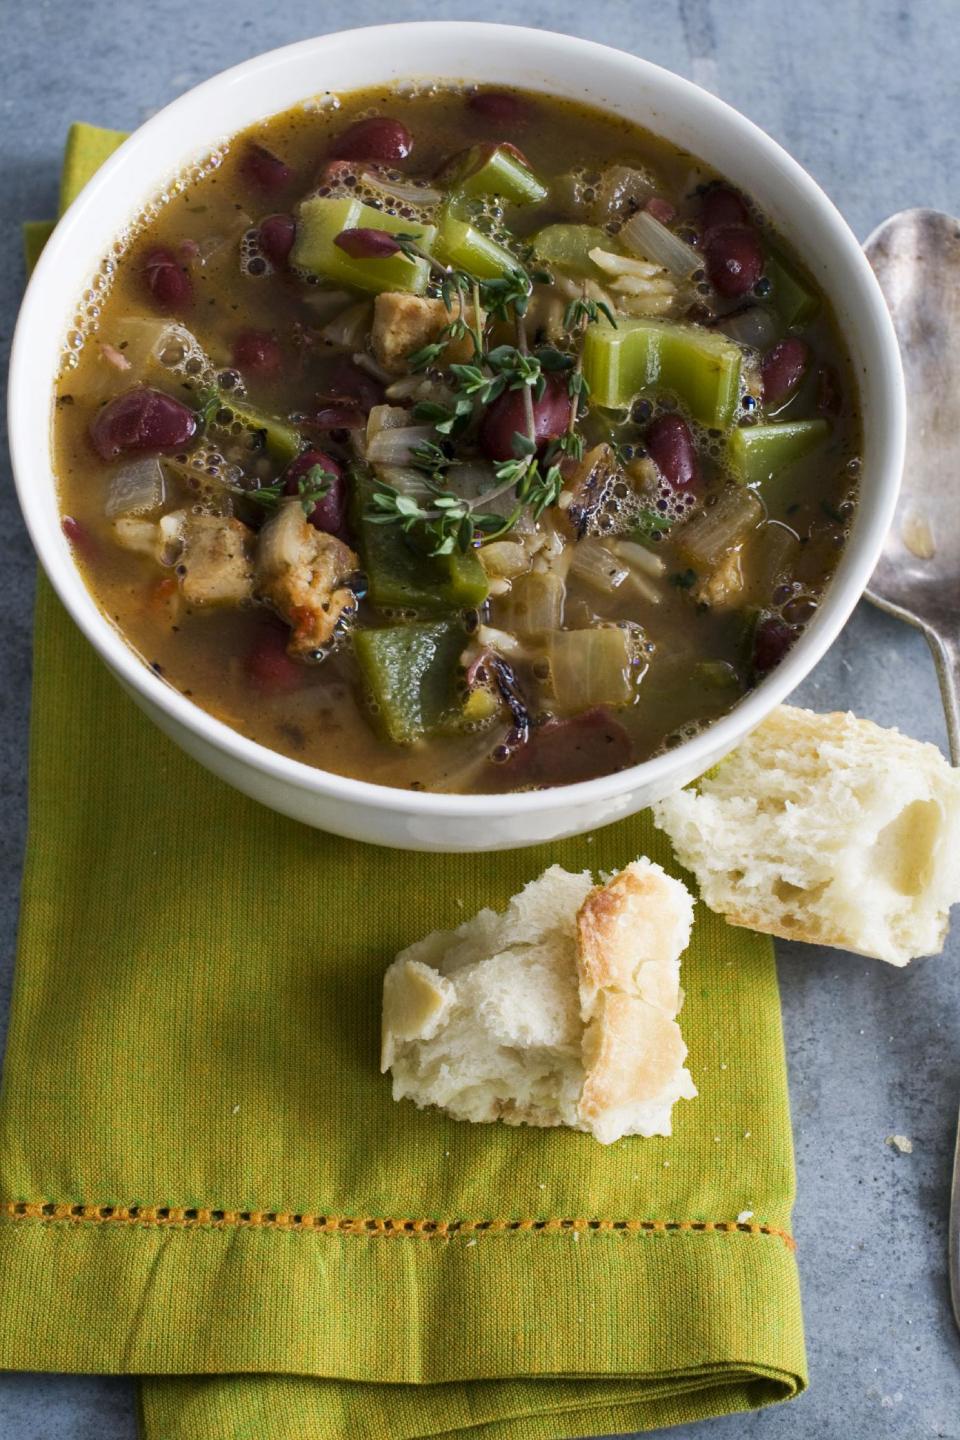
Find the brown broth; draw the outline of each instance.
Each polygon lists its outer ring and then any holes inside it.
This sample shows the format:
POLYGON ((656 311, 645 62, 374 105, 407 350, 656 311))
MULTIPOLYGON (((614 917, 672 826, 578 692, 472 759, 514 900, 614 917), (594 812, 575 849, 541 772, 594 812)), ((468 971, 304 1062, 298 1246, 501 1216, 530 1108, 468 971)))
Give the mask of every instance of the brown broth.
MULTIPOLYGON (((90 543, 76 555, 96 601, 146 663, 198 705, 255 741, 313 766, 382 784, 438 790, 504 789, 515 783, 502 768, 485 762, 505 725, 400 747, 381 739, 362 693, 349 642, 318 665, 300 666, 296 688, 274 690, 252 681, 246 658, 260 637, 276 637, 281 623, 262 607, 192 610, 179 597, 173 572, 117 545, 103 507, 112 470, 90 448, 89 423, 117 381, 101 351, 123 316, 156 316, 139 272, 144 253, 156 246, 208 245, 212 237, 226 237, 220 252, 194 271, 195 304, 183 318, 218 365, 227 366, 239 330, 272 330, 282 341, 283 365, 278 377, 248 379, 247 396, 260 410, 284 416, 312 409, 329 359, 312 334, 314 293, 285 273, 254 277, 239 273, 238 240, 247 223, 290 206, 314 185, 330 137, 360 116, 387 113, 405 122, 417 141, 406 171, 430 176, 451 153, 492 136, 491 127, 465 107, 462 93, 440 90, 415 96, 373 90, 343 97, 339 110, 291 109, 231 141, 221 166, 165 203, 156 219, 130 242, 118 265, 95 332, 89 335, 75 368, 65 370, 58 385, 55 420, 56 464, 63 512, 81 526, 90 543), (262 198, 244 178, 240 163, 249 137, 283 158, 297 176, 289 194, 262 198)), ((604 598, 575 578, 567 583, 568 614, 575 619, 641 623, 647 640, 633 702, 616 713, 632 739, 635 760, 654 755, 729 711, 751 682, 743 662, 748 613, 697 606, 684 583, 688 569, 669 535, 655 547, 667 566, 660 604, 650 605, 628 587, 604 598)), ((800 621, 811 613, 837 565, 855 495, 860 438, 854 374, 826 303, 802 332, 818 359, 836 375, 841 399, 827 447, 793 467, 769 518, 786 523, 800 537, 792 570, 773 593, 753 597, 752 607, 800 621)), ((680 200, 681 213, 693 213, 693 190, 713 175, 694 158, 631 124, 587 107, 537 96, 537 118, 516 135, 535 172, 549 178, 576 171, 595 177, 611 162, 649 167, 659 178, 658 190, 680 200)), ((552 221, 582 218, 558 200, 509 214, 518 231, 526 234, 552 221)), ((783 414, 812 414, 815 379, 810 375, 783 414)), ((708 494, 724 483, 723 465, 704 448, 702 459, 708 494)), ((777 236, 777 245, 810 289, 817 290, 787 244, 777 236)), ((587 426, 601 439, 610 417, 591 416, 587 426)), ((500 624, 505 602, 493 599, 486 619, 500 624)), ((365 601, 358 620, 378 622, 365 601)))

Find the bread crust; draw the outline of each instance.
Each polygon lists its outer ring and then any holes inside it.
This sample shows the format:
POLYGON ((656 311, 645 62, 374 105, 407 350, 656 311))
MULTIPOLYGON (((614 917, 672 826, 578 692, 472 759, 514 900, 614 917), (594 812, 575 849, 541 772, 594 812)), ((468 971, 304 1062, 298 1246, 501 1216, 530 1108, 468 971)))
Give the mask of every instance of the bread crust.
POLYGON ((680 1005, 679 958, 689 939, 693 909, 686 887, 643 858, 597 887, 586 872, 574 876, 554 866, 512 899, 502 915, 486 909, 451 932, 435 932, 400 953, 384 980, 382 1070, 392 1069, 394 1098, 441 1106, 458 1119, 534 1126, 569 1125, 607 1143, 629 1134, 670 1134, 672 1104, 697 1093, 684 1063, 686 1050, 676 1018, 680 1005))
POLYGON ((844 712, 822 714, 782 705, 695 786, 654 805, 654 822, 669 835, 680 862, 695 874, 704 902, 731 924, 788 939, 840 948, 900 966, 943 948, 951 904, 960 899, 960 771, 949 766, 938 749, 844 712))

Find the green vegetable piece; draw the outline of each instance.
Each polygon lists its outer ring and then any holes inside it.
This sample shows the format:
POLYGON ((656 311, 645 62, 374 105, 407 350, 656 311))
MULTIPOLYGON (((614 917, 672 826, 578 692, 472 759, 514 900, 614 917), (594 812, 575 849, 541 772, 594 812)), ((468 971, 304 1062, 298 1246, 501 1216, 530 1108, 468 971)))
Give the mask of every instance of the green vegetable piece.
POLYGON ((220 391, 215 406, 211 397, 206 417, 205 432, 209 438, 228 451, 234 447, 251 454, 265 453, 278 469, 284 469, 303 449, 302 437, 295 428, 276 417, 266 414, 220 391))
POLYGON ((605 323, 591 324, 586 331, 583 349, 583 370, 594 404, 610 408, 625 409, 639 392, 653 386, 674 392, 686 406, 693 418, 711 427, 725 429, 733 419, 739 396, 739 383, 742 355, 740 347, 726 336, 691 325, 618 317, 616 329, 605 323))
POLYGON ((828 422, 821 418, 739 427, 733 430, 728 445, 728 454, 731 466, 742 483, 751 486, 762 486, 772 480, 777 473, 809 453, 827 438, 829 430, 828 422))
POLYGON ((459 662, 466 637, 462 626, 456 621, 412 623, 389 628, 359 630, 354 637, 355 651, 367 689, 377 708, 377 721, 387 738, 397 745, 409 744, 436 729, 463 704, 457 690, 459 662))
POLYGON ((605 278, 603 271, 589 258, 589 251, 596 248, 617 253, 620 248, 613 236, 598 227, 582 224, 557 223, 546 227, 535 234, 532 241, 535 252, 543 261, 568 275, 599 280, 605 278))
POLYGON ((519 262, 514 255, 457 213, 454 204, 449 203, 442 209, 435 251, 444 263, 482 279, 494 279, 503 277, 520 268, 519 262))
POLYGON ((810 291, 783 257, 777 251, 770 250, 767 255, 763 272, 771 284, 770 300, 786 326, 790 327, 806 323, 814 317, 820 308, 820 303, 815 294, 810 291))
POLYGON ((460 194, 471 197, 497 195, 510 202, 521 205, 538 203, 547 197, 547 187, 536 177, 511 146, 503 144, 492 146, 484 144, 474 146, 455 159, 441 179, 460 194))
POLYGON ((415 236, 423 249, 431 252, 436 234, 435 227, 421 225, 404 217, 393 215, 364 204, 359 199, 316 196, 303 201, 299 208, 295 243, 291 255, 291 265, 304 273, 373 292, 404 291, 419 294, 425 290, 429 279, 429 266, 426 260, 398 254, 383 259, 354 259, 334 244, 335 239, 344 229, 371 228, 392 233, 405 233, 415 236))
POLYGON ((376 484, 370 478, 357 479, 354 488, 353 520, 371 602, 380 609, 395 609, 434 612, 478 607, 486 598, 490 583, 475 551, 432 557, 415 549, 400 526, 375 523, 366 512, 376 484))

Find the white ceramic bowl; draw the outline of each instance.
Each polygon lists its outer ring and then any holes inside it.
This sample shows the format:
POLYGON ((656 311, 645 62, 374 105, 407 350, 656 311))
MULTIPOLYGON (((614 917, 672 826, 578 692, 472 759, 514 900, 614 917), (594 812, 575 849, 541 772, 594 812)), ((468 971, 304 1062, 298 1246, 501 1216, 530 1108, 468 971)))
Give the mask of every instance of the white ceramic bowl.
POLYGON ((252 59, 198 86, 143 125, 102 168, 63 218, 46 247, 28 289, 14 339, 10 384, 10 436, 15 475, 24 516, 39 558, 68 611, 129 694, 160 728, 197 760, 245 793, 300 821, 357 839, 413 849, 467 851, 516 847, 578 833, 632 813, 695 778, 727 752, 803 679, 839 632, 867 583, 893 512, 904 452, 904 397, 896 340, 878 287, 853 234, 812 178, 761 130, 710 94, 654 65, 621 52, 563 35, 496 25, 430 22, 360 29, 308 40, 252 59), (849 543, 816 618, 780 666, 729 715, 673 751, 619 773, 564 788, 514 795, 474 797, 410 792, 361 782, 314 769, 243 738, 167 685, 142 662, 97 607, 80 577, 60 527, 50 444, 52 392, 65 337, 80 294, 116 235, 171 178, 240 129, 313 96, 412 79, 440 79, 524 87, 595 104, 647 127, 694 153, 752 196, 798 248, 835 307, 860 383, 865 445, 861 501, 849 543))

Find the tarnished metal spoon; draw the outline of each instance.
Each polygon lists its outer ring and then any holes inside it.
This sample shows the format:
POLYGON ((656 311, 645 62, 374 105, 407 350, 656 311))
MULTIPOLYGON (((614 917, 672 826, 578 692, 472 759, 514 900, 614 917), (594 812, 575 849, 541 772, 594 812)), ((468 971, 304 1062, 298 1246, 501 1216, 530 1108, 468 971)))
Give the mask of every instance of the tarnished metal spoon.
MULTIPOLYGON (((866 241, 865 251, 886 298, 900 345, 907 391, 908 439, 902 487, 895 518, 866 594, 880 608, 920 628, 928 640, 937 668, 946 716, 952 764, 960 766, 960 220, 939 211, 920 208, 901 212, 884 221, 866 241)), ((952 1185, 948 1238, 950 1291, 955 1320, 960 1328, 960 1134, 958 1130, 952 1185)))

